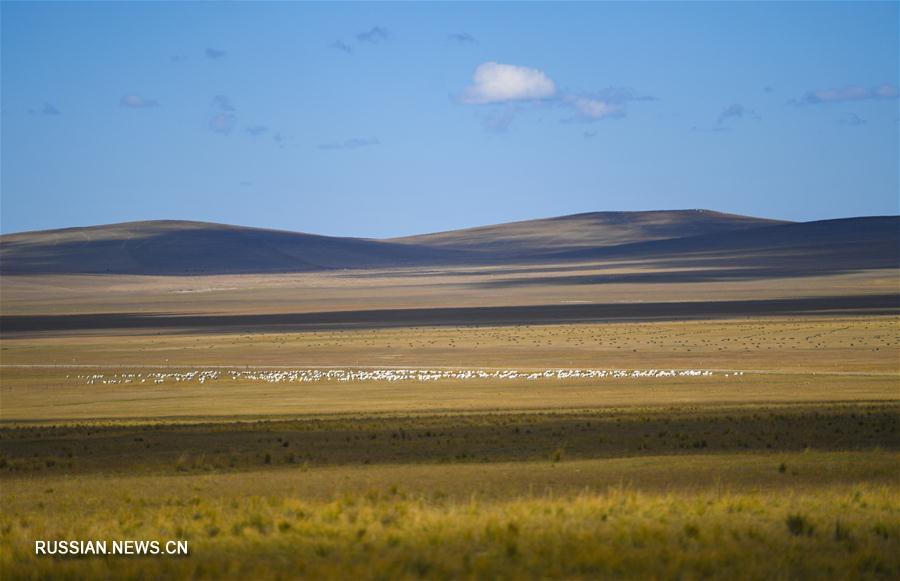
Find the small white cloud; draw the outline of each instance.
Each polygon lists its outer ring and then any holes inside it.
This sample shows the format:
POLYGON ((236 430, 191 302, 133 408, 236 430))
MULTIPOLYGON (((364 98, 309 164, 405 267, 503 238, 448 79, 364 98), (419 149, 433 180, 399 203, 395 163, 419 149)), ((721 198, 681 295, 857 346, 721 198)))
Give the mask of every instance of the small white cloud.
POLYGON ((462 102, 470 104, 478 104, 501 103, 515 101, 548 99, 556 95, 556 85, 546 74, 539 70, 530 68, 492 62, 488 62, 478 66, 473 76, 473 84, 466 88, 462 97, 462 102))
POLYGON ((597 120, 614 117, 622 117, 625 113, 625 108, 623 104, 604 100, 585 97, 573 97, 568 100, 576 110, 580 117, 587 120, 597 120))
POLYGON ((638 94, 635 90, 628 87, 609 87, 590 93, 572 93, 564 94, 561 98, 562 103, 572 108, 575 114, 571 117, 562 120, 565 122, 577 122, 588 123, 607 119, 622 118, 626 116, 629 102, 636 101, 653 101, 657 99, 651 96, 638 94))
POLYGON ((120 106, 124 107, 137 109, 142 108, 148 108, 157 107, 159 104, 157 100, 147 98, 134 94, 128 94, 120 98, 120 106))

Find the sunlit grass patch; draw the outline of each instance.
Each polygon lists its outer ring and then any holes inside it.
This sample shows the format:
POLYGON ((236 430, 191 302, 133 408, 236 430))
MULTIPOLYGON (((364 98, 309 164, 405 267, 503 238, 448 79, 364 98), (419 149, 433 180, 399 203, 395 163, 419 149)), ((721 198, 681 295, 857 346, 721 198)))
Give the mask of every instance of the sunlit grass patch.
POLYGON ((4 546, 0 566, 10 577, 39 577, 44 575, 221 577, 248 576, 259 578, 300 575, 321 578, 445 578, 552 577, 556 578, 708 576, 753 578, 895 578, 900 572, 900 495, 896 487, 859 486, 798 493, 743 493, 649 494, 614 488, 604 493, 498 501, 471 500, 455 502, 404 494, 399 488, 344 495, 327 502, 308 502, 290 496, 237 498, 163 497, 151 502, 118 502, 83 512, 6 514, 0 519, 0 537, 4 546), (191 555, 184 558, 146 558, 36 559, 31 552, 34 538, 183 538, 190 542, 191 555))

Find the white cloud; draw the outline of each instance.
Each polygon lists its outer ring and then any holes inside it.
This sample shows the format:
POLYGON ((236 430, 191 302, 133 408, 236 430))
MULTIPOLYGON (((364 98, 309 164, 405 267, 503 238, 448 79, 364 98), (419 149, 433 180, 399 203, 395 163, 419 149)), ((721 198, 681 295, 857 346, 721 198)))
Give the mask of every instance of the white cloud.
POLYGON ((625 106, 621 103, 615 103, 610 101, 579 96, 568 99, 577 112, 580 117, 589 120, 598 120, 613 117, 622 117, 625 113, 625 106))
POLYGON ((466 88, 462 97, 463 102, 471 104, 479 104, 500 103, 514 101, 547 99, 556 95, 556 86, 552 79, 540 70, 493 62, 488 62, 478 66, 473 76, 473 84, 466 88))

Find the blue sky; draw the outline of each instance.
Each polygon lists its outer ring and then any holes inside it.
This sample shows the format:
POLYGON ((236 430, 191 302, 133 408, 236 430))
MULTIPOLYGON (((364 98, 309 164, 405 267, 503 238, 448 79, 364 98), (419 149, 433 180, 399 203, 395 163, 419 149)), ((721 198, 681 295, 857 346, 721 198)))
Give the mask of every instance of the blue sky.
POLYGON ((342 3, 2 3, 2 178, 0 229, 5 232, 161 218, 202 220, 339 235, 382 237, 589 211, 698 208, 798 220, 898 213, 898 3, 492 3, 436 4, 342 3))

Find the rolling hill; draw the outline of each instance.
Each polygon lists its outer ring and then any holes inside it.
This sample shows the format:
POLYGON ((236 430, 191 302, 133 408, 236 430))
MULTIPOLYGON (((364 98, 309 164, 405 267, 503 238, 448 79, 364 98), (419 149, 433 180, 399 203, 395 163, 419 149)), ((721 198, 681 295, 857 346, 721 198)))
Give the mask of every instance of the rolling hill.
POLYGON ((460 252, 355 238, 344 238, 189 221, 147 221, 6 235, 0 237, 0 272, 7 274, 34 274, 55 273, 172 275, 289 272, 302 272, 328 269, 430 264, 461 259, 460 252))
POLYGON ((656 259, 678 259, 685 263, 712 265, 726 263, 731 266, 766 266, 772 268, 780 267, 800 270, 891 268, 900 267, 900 216, 876 216, 781 224, 766 227, 668 239, 550 253, 541 258, 561 261, 607 259, 639 258, 643 260, 656 259))
POLYGON ((896 268, 900 263, 900 216, 870 217, 795 223, 726 214, 702 210, 647 212, 610 212, 583 214, 387 240, 336 237, 188 221, 155 221, 0 235, 0 271, 4 274, 106 274, 180 275, 297 272, 344 269, 540 262, 563 263, 596 260, 640 260, 671 267, 756 269, 760 272, 817 272, 874 268, 896 268))
POLYGON ((391 242, 456 250, 506 257, 533 255, 547 252, 586 249, 665 239, 720 233, 788 223, 788 222, 723 213, 706 210, 674 210, 668 211, 610 212, 593 212, 543 219, 532 220, 391 239, 391 242))

